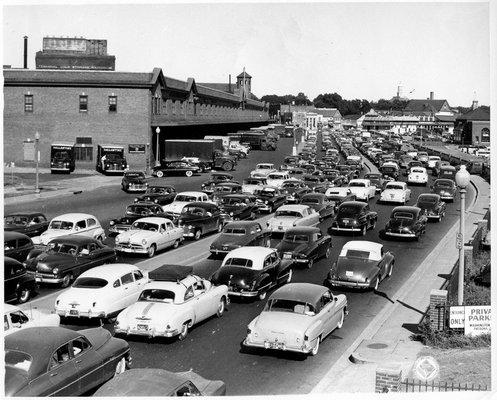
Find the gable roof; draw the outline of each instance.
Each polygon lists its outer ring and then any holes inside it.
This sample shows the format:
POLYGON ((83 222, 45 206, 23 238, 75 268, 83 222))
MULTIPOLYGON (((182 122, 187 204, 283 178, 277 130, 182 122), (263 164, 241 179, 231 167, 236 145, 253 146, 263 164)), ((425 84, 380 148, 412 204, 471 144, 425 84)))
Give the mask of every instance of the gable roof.
POLYGON ((490 112, 489 108, 485 107, 479 107, 477 108, 469 111, 456 119, 460 120, 481 121, 489 121, 490 119, 490 112))
MULTIPOLYGON (((244 74, 244 72, 242 72, 236 77, 239 78, 243 78, 244 74)), ((252 76, 246 72, 245 73, 245 77, 248 78, 252 78, 252 76)))
POLYGON ((409 101, 404 110, 404 111, 409 112, 439 112, 446 103, 448 106, 447 100, 443 99, 444 100, 417 99, 414 99, 409 101))

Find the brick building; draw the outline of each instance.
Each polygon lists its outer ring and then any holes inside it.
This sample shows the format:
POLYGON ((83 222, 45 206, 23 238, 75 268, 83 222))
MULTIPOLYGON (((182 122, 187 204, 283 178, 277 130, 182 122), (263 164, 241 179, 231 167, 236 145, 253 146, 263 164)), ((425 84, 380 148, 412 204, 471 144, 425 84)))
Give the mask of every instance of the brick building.
POLYGON ((473 102, 473 109, 458 117, 455 122, 454 133, 454 142, 465 145, 483 145, 490 146, 490 111, 489 107, 478 107, 477 102, 473 102))

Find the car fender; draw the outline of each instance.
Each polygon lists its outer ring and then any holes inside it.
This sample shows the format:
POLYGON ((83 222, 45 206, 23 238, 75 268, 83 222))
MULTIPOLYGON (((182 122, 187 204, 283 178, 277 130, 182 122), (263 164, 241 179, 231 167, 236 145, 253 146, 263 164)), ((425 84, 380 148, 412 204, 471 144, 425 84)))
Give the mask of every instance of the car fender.
POLYGON ((314 322, 306 329, 305 334, 308 338, 308 341, 311 342, 321 335, 323 330, 323 323, 321 319, 319 319, 314 322))
POLYGON ((26 260, 30 260, 35 258, 44 252, 43 250, 39 249, 32 249, 28 254, 26 260))
POLYGON ((256 282, 255 289, 259 289, 261 286, 265 286, 267 284, 271 285, 271 278, 268 273, 263 273, 256 278, 256 282))

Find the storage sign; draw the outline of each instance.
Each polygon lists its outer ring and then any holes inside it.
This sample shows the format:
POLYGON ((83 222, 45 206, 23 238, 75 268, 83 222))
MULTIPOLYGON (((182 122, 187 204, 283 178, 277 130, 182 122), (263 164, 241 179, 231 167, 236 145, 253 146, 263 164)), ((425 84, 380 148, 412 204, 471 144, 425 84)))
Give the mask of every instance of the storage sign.
POLYGON ((465 306, 465 314, 464 329, 465 335, 472 336, 477 336, 483 334, 490 334, 491 330, 491 306, 465 306))
POLYGON ((460 329, 464 328, 465 314, 465 307, 463 306, 452 306, 454 307, 450 307, 449 318, 449 327, 453 329, 460 329))

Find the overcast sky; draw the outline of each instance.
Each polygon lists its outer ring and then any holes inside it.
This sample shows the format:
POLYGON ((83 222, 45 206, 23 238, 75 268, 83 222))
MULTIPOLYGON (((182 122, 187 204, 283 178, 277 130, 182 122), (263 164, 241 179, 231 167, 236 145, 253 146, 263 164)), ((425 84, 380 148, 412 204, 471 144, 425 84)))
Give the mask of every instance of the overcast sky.
POLYGON ((372 100, 394 97, 399 83, 403 85, 405 94, 411 98, 426 98, 432 90, 438 99, 447 99, 452 106, 469 106, 475 95, 481 104, 490 104, 489 7, 487 3, 369 3, 189 4, 120 4, 102 5, 91 3, 77 5, 59 4, 51 6, 13 3, 3 8, 3 64, 22 67, 23 35, 29 36, 28 68, 34 68, 35 52, 41 50, 43 36, 73 36, 108 40, 108 53, 116 56, 116 71, 150 72, 154 67, 161 67, 165 75, 184 80, 192 76, 199 82, 228 82, 228 73, 235 77, 244 68, 253 76, 252 91, 259 97, 266 94, 296 94, 302 90, 311 100, 321 93, 336 92, 348 99, 358 98, 372 100))

